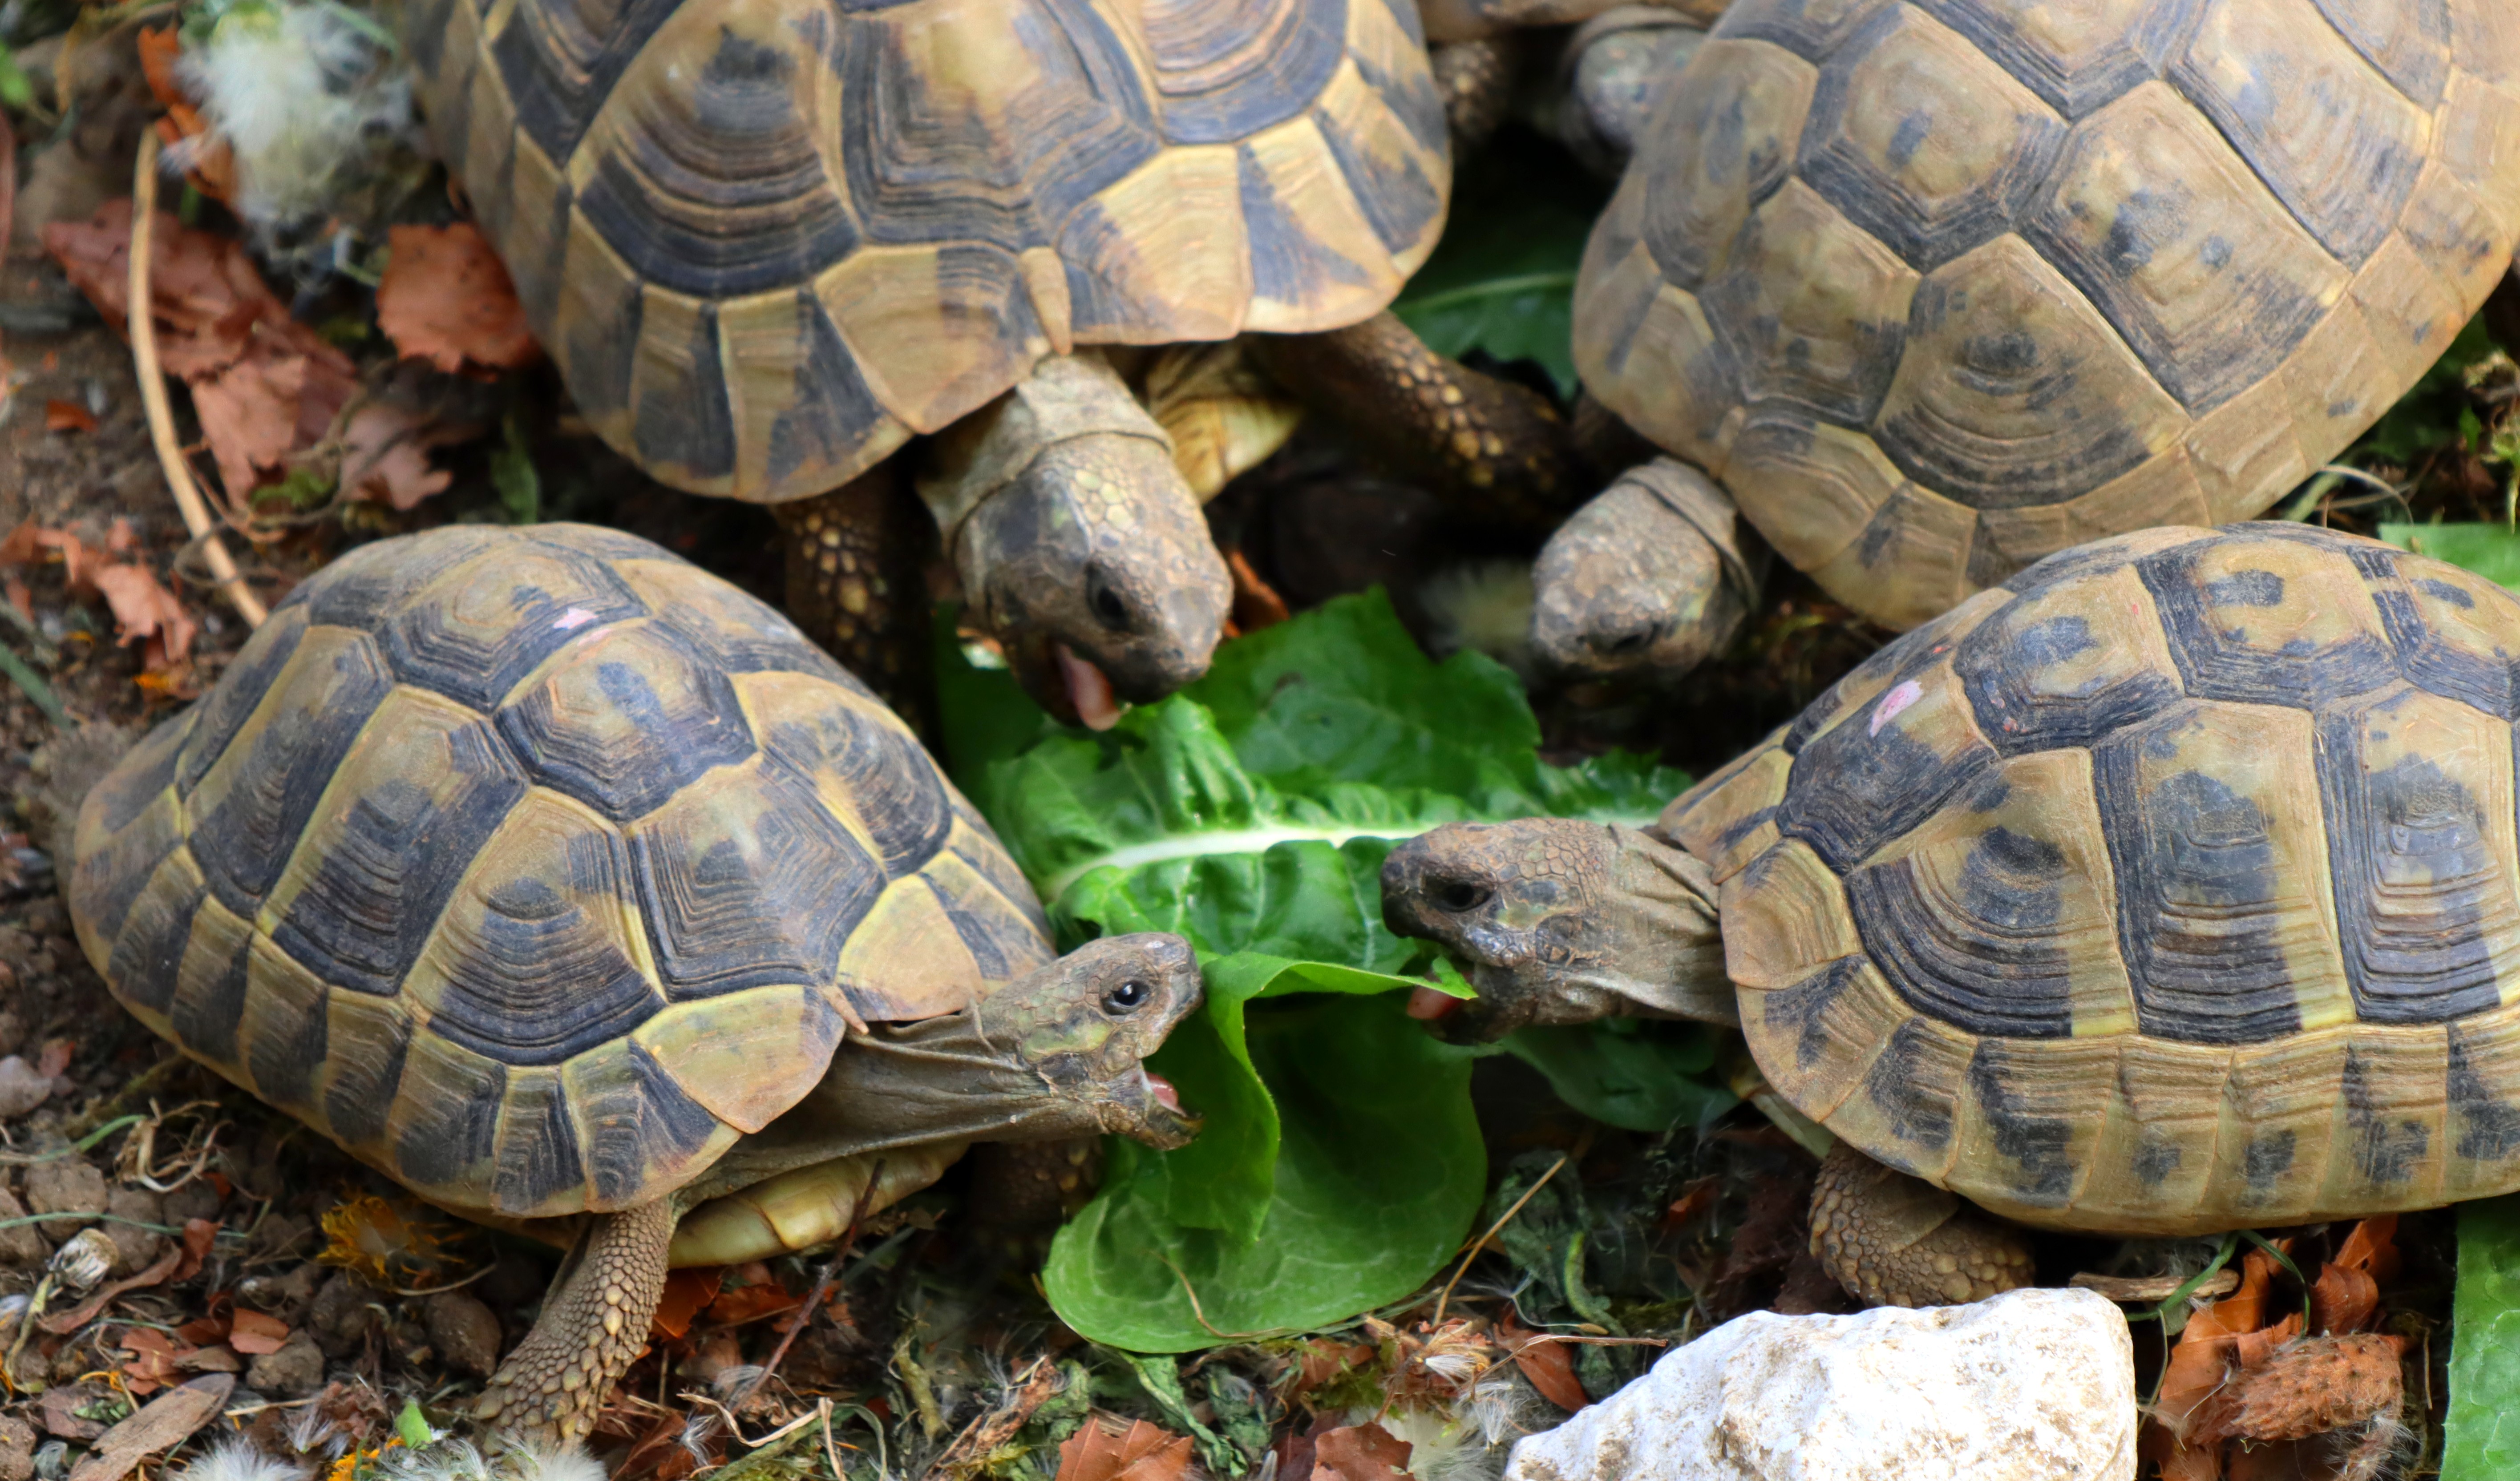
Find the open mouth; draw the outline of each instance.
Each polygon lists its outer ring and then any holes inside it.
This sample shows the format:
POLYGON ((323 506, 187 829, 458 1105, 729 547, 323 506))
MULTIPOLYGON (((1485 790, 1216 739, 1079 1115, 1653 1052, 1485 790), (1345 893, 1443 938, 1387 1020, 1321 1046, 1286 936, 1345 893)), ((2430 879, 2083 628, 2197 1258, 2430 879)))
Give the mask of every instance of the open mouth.
POLYGON ((1143 1072, 1153 1100, 1177 1115, 1184 1114, 1177 1090, 1167 1079, 1151 1072, 1143 1072))
POLYGON ((1066 644, 1055 644, 1054 655, 1066 699, 1078 723, 1097 732, 1109 731, 1117 722, 1126 708, 1116 697, 1107 677, 1094 663, 1076 654, 1066 644))
POLYGON ((1200 1118, 1184 1110, 1176 1088, 1164 1077, 1140 1067, 1134 1093, 1125 1100, 1136 1108, 1136 1126, 1124 1129, 1133 1139, 1159 1149, 1174 1149, 1189 1144, 1200 1128, 1200 1118))

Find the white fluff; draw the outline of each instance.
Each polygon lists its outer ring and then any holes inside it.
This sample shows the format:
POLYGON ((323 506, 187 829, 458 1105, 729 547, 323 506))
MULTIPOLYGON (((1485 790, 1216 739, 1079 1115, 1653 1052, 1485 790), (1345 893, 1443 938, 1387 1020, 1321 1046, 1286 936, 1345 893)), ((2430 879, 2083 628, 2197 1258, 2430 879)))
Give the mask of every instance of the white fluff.
POLYGON ((581 1447, 572 1445, 556 1448, 522 1445, 509 1451, 503 1456, 500 1470, 509 1481, 606 1481, 605 1466, 581 1447))
POLYGON ((1528 680, 1534 672, 1530 645, 1534 591, 1530 562, 1502 558, 1457 563, 1433 572, 1418 585, 1418 598, 1430 623, 1429 645, 1439 658, 1465 649, 1482 652, 1528 680))
POLYGON ((189 1462, 177 1474, 183 1481, 305 1481, 309 1473, 306 1467, 267 1456, 245 1438, 231 1436, 217 1441, 206 1454, 189 1462))
MULTIPOLYGON (((250 224, 268 230, 324 217, 358 170, 415 130, 410 70, 404 59, 382 43, 373 22, 337 3, 245 0, 221 15, 204 45, 188 48, 178 64, 181 77, 196 99, 212 137, 227 143, 235 158, 237 199, 229 203, 250 224)), ((169 162, 180 167, 190 161, 178 151, 169 162)))

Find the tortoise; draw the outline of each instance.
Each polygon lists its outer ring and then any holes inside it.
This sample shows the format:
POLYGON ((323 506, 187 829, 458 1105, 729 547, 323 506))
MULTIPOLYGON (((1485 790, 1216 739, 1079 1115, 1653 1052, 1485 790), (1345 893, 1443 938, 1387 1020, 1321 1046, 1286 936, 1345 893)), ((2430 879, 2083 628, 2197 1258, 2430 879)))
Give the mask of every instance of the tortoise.
POLYGON ((1436 242, 1451 181, 1445 119, 1412 0, 1000 0, 831 5, 825 0, 682 0, 624 9, 588 0, 416 0, 400 13, 428 124, 589 426, 652 475, 678 488, 774 506, 788 541, 788 605, 815 638, 878 689, 910 702, 925 670, 920 516, 902 490, 914 481, 961 579, 970 621, 999 637, 1025 688, 1060 718, 1107 725, 1119 699, 1152 699, 1204 672, 1233 595, 1197 499, 1284 437, 1287 416, 1206 412, 1254 392, 1150 362, 1146 349, 1252 337, 1277 384, 1338 413, 1369 441, 1469 496, 1552 523, 1576 491, 1553 412, 1540 396, 1435 356, 1383 308, 1436 242), (1222 450, 1178 445, 1222 424, 1242 432, 1222 450), (892 455, 925 435, 915 472, 892 455), (1192 387, 1168 403, 1150 379, 1192 387))
POLYGON ((896 716, 767 606, 644 540, 592 526, 456 527, 364 545, 292 591, 204 698, 151 733, 88 793, 77 819, 68 901, 80 944, 118 1003, 184 1052, 432 1203, 485 1222, 578 1236, 533 1329, 488 1383, 477 1415, 529 1433, 576 1438, 643 1343, 669 1264, 747 1258, 837 1236, 855 1218, 930 1181, 964 1144, 1117 1132, 1162 1147, 1183 1144, 1193 1125, 1141 1061, 1201 997, 1194 958, 1178 936, 1117 936, 1054 961, 1039 904, 993 834, 896 716))
POLYGON ((2020 1236, 1971 1207, 2030 1226, 2129 1235, 2184 1235, 2435 1206, 2520 1188, 2520 849, 2512 725, 2520 715, 2520 598, 2466 570, 2360 537, 2273 521, 2136 531, 2055 554, 1884 647, 1793 720, 1639 828, 1547 819, 1444 827, 1394 850, 1381 877, 1390 928, 1437 940, 1466 967, 1480 998, 1438 1023, 1453 1038, 1626 1013, 1737 1023, 1768 1087, 1838 1139, 1814 1200, 1815 1248, 1853 1291, 1909 1305, 1974 1298, 2027 1278, 2020 1236))
MULTIPOLYGON (((2049 552, 2148 524, 2212 525, 2254 516, 2331 460, 2433 364, 2507 269, 2520 229, 2520 10, 2501 0, 1737 0, 1659 94, 1645 136, 1589 242, 1576 292, 1574 353, 1588 390, 1658 445, 1717 478, 1778 553, 1861 615, 1899 630, 1935 616, 2049 552)), ((1557 537, 1590 545, 1591 561, 1565 561, 1539 604, 1587 608, 1606 552, 1693 534, 1633 504, 1579 511, 1557 537)), ((1623 601, 1606 600, 1598 625, 1540 655, 1665 677, 1623 601)), ((1689 612, 1684 589, 1658 620, 1677 628, 1689 612)))

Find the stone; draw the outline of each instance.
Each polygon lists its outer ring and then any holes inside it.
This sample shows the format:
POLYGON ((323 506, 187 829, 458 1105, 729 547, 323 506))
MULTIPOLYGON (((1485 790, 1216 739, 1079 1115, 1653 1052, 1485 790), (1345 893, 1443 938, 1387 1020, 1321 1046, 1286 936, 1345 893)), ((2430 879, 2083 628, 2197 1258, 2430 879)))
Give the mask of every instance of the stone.
POLYGON ((2029 1288, 1959 1306, 1877 1309, 1854 1316, 1745 1315, 1662 1357, 1645 1375, 1558 1427, 1515 1444, 1505 1481, 2131 1481, 2136 1474, 2138 1414, 2129 1328, 2117 1306, 2093 1291, 2029 1288))
POLYGON ((478 1377, 488 1377, 496 1368, 502 1336, 501 1324, 496 1315, 480 1300, 464 1291, 448 1291, 428 1297, 425 1305, 426 1324, 431 1344, 449 1368, 478 1377))
POLYGON ((253 1389, 290 1398, 302 1398, 313 1394, 323 1387, 326 1358, 322 1349, 311 1336, 300 1331, 275 1351, 254 1357, 248 1369, 246 1380, 253 1389))
POLYGON ((92 1222, 95 1215, 105 1211, 108 1189, 106 1178, 96 1167, 77 1155, 35 1164, 27 1169, 24 1179, 24 1202, 36 1214, 74 1213, 85 1217, 48 1220, 38 1227, 50 1237, 62 1239, 92 1222))
POLYGON ((336 1273, 319 1287, 306 1315, 306 1324, 326 1355, 343 1361, 357 1355, 380 1319, 375 1293, 361 1281, 345 1273, 336 1273))
POLYGON ((40 1267, 48 1261, 53 1247, 32 1225, 12 1223, 29 1212, 15 1195, 0 1188, 0 1264, 20 1268, 40 1267))
POLYGON ((53 1082, 42 1075, 21 1055, 13 1054, 0 1058, 0 1120, 16 1119, 32 1111, 50 1098, 53 1092, 53 1082))
MULTIPOLYGON (((134 1275, 150 1267, 165 1251, 166 1239, 152 1230, 135 1227, 134 1223, 109 1222, 101 1227, 117 1250, 112 1272, 117 1278, 134 1275)), ((135 1221, 140 1224, 162 1225, 165 1221, 158 1194, 142 1188, 115 1188, 109 1192, 104 1209, 118 1221, 135 1221)))
POLYGON ((33 1426, 23 1419, 12 1416, 0 1416, 0 1481, 29 1481, 34 1473, 34 1454, 39 1438, 33 1426))
POLYGON ((218 1219, 222 1201, 216 1189, 204 1179, 197 1179, 178 1186, 161 1196, 160 1200, 166 1223, 179 1228, 194 1218, 214 1221, 218 1219))

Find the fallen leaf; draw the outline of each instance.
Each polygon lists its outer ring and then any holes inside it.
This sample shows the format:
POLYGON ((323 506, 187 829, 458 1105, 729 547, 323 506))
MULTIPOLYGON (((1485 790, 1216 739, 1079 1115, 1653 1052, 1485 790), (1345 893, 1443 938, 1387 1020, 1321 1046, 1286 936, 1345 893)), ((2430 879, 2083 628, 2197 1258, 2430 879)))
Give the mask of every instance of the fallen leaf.
POLYGON ((179 1359, 194 1352, 194 1348, 153 1328, 135 1327, 124 1332, 115 1345, 129 1356, 121 1368, 127 1387, 135 1395, 144 1397, 157 1389, 181 1382, 186 1375, 178 1364, 179 1359))
MULTIPOLYGON (((251 489, 284 471, 289 455, 319 442, 358 387, 354 363, 312 329, 295 321, 264 283, 241 242, 190 228, 159 212, 152 229, 151 292, 161 370, 185 381, 229 501, 242 509, 251 489)), ((53 222, 43 229, 45 247, 117 333, 127 334, 131 208, 128 200, 109 202, 87 222, 53 222)))
POLYGON ((774 1281, 727 1289, 710 1303, 705 1313, 710 1322, 723 1325, 739 1325, 794 1310, 801 1306, 801 1299, 788 1293, 774 1281))
POLYGON ((1406 1481, 1413 1446, 1391 1435, 1375 1422, 1328 1430, 1315 1441, 1315 1464, 1310 1481, 1406 1481))
POLYGON ((694 1319, 717 1298, 724 1273, 720 1268, 678 1269, 670 1273, 652 1321, 652 1333, 670 1339, 680 1339, 686 1335, 694 1319))
MULTIPOLYGON (((200 1271, 215 1241, 220 1226, 211 1220, 197 1217, 187 1219, 181 1238, 182 1258, 170 1279, 179 1281, 189 1279, 200 1271)), ((212 1336, 224 1337, 227 1328, 221 1324, 212 1336)), ((196 1338, 191 1340, 202 1341, 210 1339, 196 1338)))
POLYGON ((132 1276, 101 1287, 85 1301, 69 1310, 45 1316, 38 1324, 46 1332, 61 1336, 75 1331, 99 1316, 112 1300, 128 1291, 156 1285, 169 1279, 184 1257, 180 1247, 167 1251, 148 1268, 132 1276))
POLYGON ((239 1354, 263 1355, 278 1352, 286 1343, 290 1334, 290 1326, 276 1318, 240 1308, 233 1317, 230 1344, 239 1354))
POLYGON ((199 624, 147 567, 137 564, 113 564, 95 571, 93 580, 116 619, 121 647, 144 641, 148 644, 147 667, 154 671, 167 670, 188 657, 199 624))
POLYGON ((100 1438, 109 1427, 103 1422, 82 1416, 76 1412, 110 1393, 85 1382, 47 1388, 43 1394, 40 1409, 45 1431, 60 1438, 82 1442, 100 1438))
POLYGON ((171 25, 138 29, 135 41, 145 79, 155 99, 161 108, 189 107, 191 99, 182 86, 176 67, 183 47, 175 27, 171 25))
POLYGON ((94 1449, 69 1473, 69 1481, 121 1481, 148 1457, 180 1445, 220 1413, 237 1381, 227 1373, 202 1376, 169 1390, 107 1431, 96 1442, 94 1449))
POLYGON ((91 432, 97 429, 98 424, 94 415, 83 405, 74 401, 55 398, 46 400, 45 413, 46 430, 55 432, 69 431, 91 432))
POLYGON ((1098 1411, 1059 1448, 1060 1463, 1054 1481, 1181 1481, 1190 1468, 1192 1442, 1189 1436, 1177 1435, 1145 1420, 1128 1421, 1098 1411))
POLYGON ((1498 1340, 1512 1356, 1519 1370, 1546 1399, 1570 1413, 1583 1409, 1592 1402, 1574 1373, 1572 1360, 1567 1344, 1545 1340, 1542 1334, 1520 1326, 1509 1315, 1498 1321, 1498 1340))
POLYGON ((75 1052, 74 1041, 57 1038, 46 1041, 40 1052, 37 1062, 37 1074, 47 1080, 58 1078, 65 1073, 75 1052))
POLYGON ((390 228, 388 261, 377 293, 378 324, 404 357, 427 361, 446 373, 520 368, 540 355, 510 276, 476 226, 460 220, 446 227, 397 226, 390 228))
POLYGON ((450 485, 452 473, 431 467, 428 453, 433 448, 472 440, 483 430, 478 425, 440 422, 396 404, 373 401, 352 413, 343 433, 339 485, 349 498, 386 503, 398 511, 407 511, 450 485))

